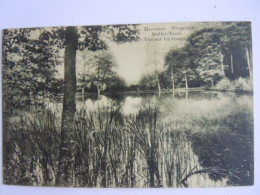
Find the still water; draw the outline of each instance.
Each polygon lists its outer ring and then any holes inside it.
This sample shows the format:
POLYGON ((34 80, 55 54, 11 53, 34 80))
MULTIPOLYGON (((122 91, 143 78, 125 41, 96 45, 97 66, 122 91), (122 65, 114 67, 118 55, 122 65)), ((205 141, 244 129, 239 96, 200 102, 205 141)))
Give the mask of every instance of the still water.
MULTIPOLYGON (((162 93, 159 98, 158 93, 120 94, 105 94, 98 98, 96 95, 89 95, 83 98, 81 95, 77 95, 76 102, 77 111, 83 109, 90 113, 95 112, 101 109, 119 109, 124 116, 137 116, 140 111, 150 108, 155 108, 159 110, 157 121, 163 128, 159 145, 158 170, 160 174, 160 185, 164 187, 184 187, 230 186, 239 185, 252 185, 254 176, 253 151, 253 96, 250 94, 240 94, 228 92, 201 91, 171 92, 162 93)), ((134 187, 144 187, 148 184, 143 177, 142 156, 137 155, 135 163, 135 173, 137 182, 134 187)), ((61 110, 62 103, 48 103, 49 107, 55 110, 61 110)))

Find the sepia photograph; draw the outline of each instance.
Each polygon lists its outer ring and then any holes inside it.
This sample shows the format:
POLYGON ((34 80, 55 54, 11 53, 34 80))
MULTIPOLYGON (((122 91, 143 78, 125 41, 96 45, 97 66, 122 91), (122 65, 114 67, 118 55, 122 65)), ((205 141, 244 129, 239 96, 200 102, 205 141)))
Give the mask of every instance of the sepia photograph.
POLYGON ((4 29, 2 33, 2 138, 3 153, 2 157, 3 183, 9 185, 61 187, 104 188, 180 188, 250 186, 254 185, 254 109, 253 86, 253 60, 251 22, 193 22, 74 26, 26 28, 16 28, 4 29))

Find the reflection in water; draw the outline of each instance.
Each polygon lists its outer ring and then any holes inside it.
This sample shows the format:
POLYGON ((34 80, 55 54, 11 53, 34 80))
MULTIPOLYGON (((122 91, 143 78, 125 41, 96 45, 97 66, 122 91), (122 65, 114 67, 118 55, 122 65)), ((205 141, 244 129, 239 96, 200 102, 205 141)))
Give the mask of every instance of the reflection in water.
MULTIPOLYGON (((81 144, 75 156, 78 168, 77 174, 83 177, 76 186, 91 186, 98 187, 98 184, 109 187, 191 187, 214 186, 252 185, 254 176, 253 151, 253 99, 252 95, 206 91, 186 91, 180 92, 176 91, 172 93, 162 93, 158 98, 158 93, 120 94, 112 94, 102 95, 99 99, 95 95, 86 97, 78 96, 76 100, 77 117, 77 143, 81 144), (84 166, 85 172, 81 170, 84 166)), ((41 120, 36 122, 37 126, 44 127, 42 132, 46 140, 56 138, 51 136, 53 132, 46 131, 45 127, 59 123, 61 116, 62 102, 45 101, 45 107, 53 111, 54 115, 50 112, 46 113, 47 123, 43 124, 42 116, 38 116, 41 120), (57 121, 52 120, 57 117, 57 121)), ((9 123, 19 128, 19 132, 21 124, 25 124, 22 117, 13 116, 9 118, 9 123)), ((51 145, 57 143, 59 136, 57 131, 57 141, 47 142, 40 142, 36 140, 35 144, 50 144, 46 146, 56 151, 58 146, 51 145)), ((30 120, 35 118, 31 112, 25 116, 31 115, 30 120)), ((15 135, 17 140, 22 136, 19 134, 15 135)), ((35 175, 41 181, 42 175, 35 175)), ((50 174, 55 175, 55 168, 50 174)), ((54 129, 60 129, 58 124, 54 129)), ((30 135, 27 131, 24 135, 30 135)), ((24 148, 29 151, 34 150, 24 148)))
POLYGON ((86 99, 84 103, 81 106, 79 103, 79 108, 83 108, 82 107, 89 111, 97 111, 95 110, 99 109, 109 106, 111 102, 111 99, 107 98, 106 96, 100 95, 98 99, 96 100, 90 99, 86 99))
POLYGON ((188 99, 189 92, 190 91, 186 90, 186 99, 188 99))
MULTIPOLYGON (((165 155, 162 159, 162 166, 159 170, 162 174, 162 185, 165 186, 214 186, 237 185, 251 185, 253 182, 253 119, 252 113, 253 103, 252 96, 248 95, 238 95, 234 93, 207 92, 195 91, 185 91, 183 92, 173 92, 172 94, 162 93, 160 97, 155 94, 122 95, 109 97, 103 96, 98 100, 88 98, 83 102, 77 101, 77 109, 84 107, 88 110, 92 111, 113 105, 121 107, 121 110, 124 115, 136 115, 142 110, 149 108, 159 108, 160 112, 159 122, 170 124, 167 128, 170 132, 174 131, 179 132, 190 132, 181 138, 175 139, 175 145, 170 150, 176 151, 170 155, 172 159, 173 167, 169 168, 164 164, 170 162, 165 155), (182 184, 180 179, 185 179, 182 184), (167 173, 171 173, 170 179, 167 173)), ((160 153, 166 153, 163 145, 160 153)))
POLYGON ((141 105, 142 98, 140 97, 126 97, 126 98, 122 104, 122 109, 123 113, 127 115, 132 114, 137 114, 141 106, 141 105))

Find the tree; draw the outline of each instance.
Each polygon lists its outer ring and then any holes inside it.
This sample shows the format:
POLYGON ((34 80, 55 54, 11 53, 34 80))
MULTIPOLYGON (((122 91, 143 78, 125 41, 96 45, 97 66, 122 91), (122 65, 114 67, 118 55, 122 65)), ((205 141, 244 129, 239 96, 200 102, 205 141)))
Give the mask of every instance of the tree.
MULTIPOLYGON (((148 58, 146 63, 147 69, 148 70, 146 74, 147 74, 147 78, 151 79, 153 79, 149 77, 153 75, 154 77, 152 82, 155 82, 156 84, 157 90, 158 88, 158 94, 160 98, 161 90, 160 75, 163 70, 162 71, 163 65, 163 60, 159 57, 161 56, 161 52, 158 49, 155 43, 153 42, 152 42, 148 44, 147 51, 150 57, 148 58)), ((145 76, 144 74, 143 76, 145 76)), ((145 77, 144 78, 145 80, 145 77)))
POLYGON ((82 69, 80 73, 79 72, 79 77, 77 81, 78 82, 78 86, 79 84, 82 88, 82 96, 84 101, 85 92, 86 82, 86 70, 88 63, 88 53, 89 53, 87 49, 86 49, 82 51, 81 55, 81 59, 82 59, 81 63, 83 67, 83 71, 82 69))
POLYGON ((111 25, 107 26, 66 27, 48 28, 5 30, 3 40, 3 86, 5 91, 4 102, 8 103, 10 99, 12 103, 19 105, 24 106, 32 101, 33 95, 38 96, 42 95, 41 91, 47 92, 54 86, 55 66, 59 64, 59 55, 64 48, 64 78, 63 105, 61 127, 61 141, 59 151, 59 155, 58 172, 56 176, 56 184, 62 186, 70 186, 73 181, 74 142, 75 128, 74 124, 76 107, 75 109, 76 79, 76 55, 78 50, 83 50, 94 51, 107 49, 107 45, 102 38, 102 33, 106 34, 113 41, 120 43, 137 39, 138 33, 135 25, 111 25))
POLYGON ((174 49, 176 50, 171 50, 166 54, 165 59, 165 64, 167 72, 167 75, 170 79, 172 83, 172 89, 174 92, 175 86, 175 82, 176 82, 181 79, 180 78, 182 74, 181 72, 183 59, 185 59, 185 57, 180 49, 174 49))
MULTIPOLYGON (((91 52, 91 53, 88 57, 88 62, 87 69, 88 67, 88 72, 81 73, 83 74, 84 81, 82 82, 86 82, 82 84, 84 87, 85 83, 92 83, 96 86, 98 94, 100 97, 100 93, 108 87, 116 77, 116 73, 114 71, 114 67, 116 66, 116 62, 115 62, 111 53, 107 50, 98 50, 100 51, 91 52)), ((83 57, 86 58, 86 57, 87 56, 83 57)))
POLYGON ((75 64, 76 58, 76 54, 78 43, 78 34, 77 27, 67 27, 65 34, 65 53, 64 64, 65 68, 64 75, 64 88, 63 107, 62 116, 61 137, 61 141, 59 163, 57 179, 57 185, 70 185, 72 181, 73 162, 74 144, 73 140, 74 134, 74 125, 76 106, 75 102, 76 86, 76 69, 75 64))
POLYGON ((242 77, 240 76, 245 77, 250 76, 248 77, 252 78, 253 67, 252 60, 252 43, 251 30, 251 26, 250 22, 236 22, 226 26, 226 28, 222 29, 222 33, 221 40, 222 41, 226 51, 226 55, 229 55, 229 61, 231 72, 234 76, 235 78, 242 77), (225 35, 229 35, 228 37, 225 35))
POLYGON ((251 38, 250 23, 244 22, 239 22, 233 23, 220 23, 222 27, 214 26, 210 28, 206 28, 195 32, 188 38, 188 42, 194 52, 194 62, 200 66, 201 71, 205 71, 203 75, 207 78, 211 77, 211 81, 216 82, 212 78, 221 78, 227 77, 231 79, 235 79, 241 77, 246 77, 252 75, 252 61, 250 56, 252 56, 251 47, 251 38), (212 61, 210 64, 206 65, 205 64, 210 58, 212 61), (212 68, 205 68, 210 67, 212 68), (215 72, 216 74, 212 73, 215 72))
POLYGON ((225 65, 223 65, 223 60, 222 62, 220 58, 219 60, 219 55, 220 55, 218 50, 209 45, 209 46, 205 48, 205 52, 203 58, 198 59, 197 62, 199 66, 198 65, 197 71, 198 71, 200 76, 203 80, 203 81, 211 83, 211 86, 213 86, 215 82, 219 81, 220 79, 225 77, 225 74, 224 69, 225 65))
POLYGON ((57 178, 57 185, 71 186, 73 180, 72 176, 73 154, 74 143, 73 143, 75 112, 76 77, 76 73, 75 69, 76 65, 76 55, 77 49, 81 50, 86 49, 93 51, 102 50, 107 48, 106 44, 100 37, 102 32, 106 31, 112 34, 111 38, 119 43, 125 41, 131 41, 136 39, 136 31, 135 26, 131 25, 123 25, 119 26, 94 26, 80 27, 79 31, 76 27, 66 27, 64 33, 65 52, 64 57, 64 90, 63 111, 62 115, 61 142, 60 152, 59 167, 57 178))
POLYGON ((124 91, 128 88, 127 87, 125 80, 119 76, 119 75, 115 73, 113 78, 111 79, 110 84, 110 85, 106 87, 105 91, 113 92, 118 91, 124 91))
POLYGON ((202 81, 206 83, 211 83, 212 87, 215 82, 225 77, 225 67, 226 67, 223 62, 223 56, 222 49, 219 36, 218 35, 219 32, 214 29, 216 28, 206 28, 194 33, 190 36, 188 40, 189 42, 190 48, 193 52, 193 62, 196 66, 196 70, 202 81))
POLYGON ((165 58, 165 63, 166 69, 168 73, 168 77, 169 77, 172 83, 172 87, 174 91, 175 82, 180 82, 184 81, 185 85, 185 88, 188 89, 189 87, 189 80, 192 81, 197 79, 197 76, 196 67, 194 63, 193 52, 189 44, 184 47, 179 49, 174 50, 174 49, 169 51, 166 55, 165 58))
POLYGON ((155 70, 155 75, 157 83, 158 89, 158 94, 160 98, 161 91, 161 87, 159 77, 159 73, 160 73, 158 69, 159 61, 157 60, 157 56, 158 54, 156 50, 154 50, 154 52, 152 56, 153 56, 153 60, 152 62, 154 66, 155 70))
POLYGON ((23 108, 29 105, 39 102, 38 97, 49 95, 50 92, 55 93, 55 89, 59 80, 55 78, 55 66, 61 63, 59 57, 58 47, 52 47, 54 40, 49 31, 44 30, 41 28, 36 28, 34 29, 6 29, 3 33, 3 88, 5 92, 3 96, 5 110, 9 108, 16 109, 23 108))
POLYGON ((186 45, 182 48, 169 51, 165 58, 165 64, 169 79, 172 83, 173 89, 174 91, 174 84, 179 81, 180 77, 182 77, 187 89, 189 86, 189 82, 191 79, 193 84, 197 82, 200 86, 205 83, 211 84, 212 86, 221 79, 227 77, 230 79, 235 79, 241 77, 252 77, 252 61, 250 24, 246 22, 239 22, 235 23, 219 23, 223 26, 213 26, 196 31, 188 37, 186 45))
POLYGON ((157 88, 158 90, 158 86, 157 73, 153 72, 153 73, 146 74, 142 76, 139 82, 139 85, 141 89, 148 90, 155 90, 157 88))

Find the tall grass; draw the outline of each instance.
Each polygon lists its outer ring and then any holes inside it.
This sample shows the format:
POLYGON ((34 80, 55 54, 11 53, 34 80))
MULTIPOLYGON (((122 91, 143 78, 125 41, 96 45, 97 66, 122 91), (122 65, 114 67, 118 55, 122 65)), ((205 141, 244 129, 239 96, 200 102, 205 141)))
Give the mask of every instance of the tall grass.
POLYGON ((42 113, 36 113, 32 119, 30 116, 20 118, 17 123, 10 123, 6 118, 4 119, 3 138, 3 164, 4 182, 8 184, 31 185, 54 185, 55 181, 55 177, 57 169, 58 151, 60 140, 60 128, 57 128, 57 117, 49 110, 42 113))
MULTIPOLYGON (((163 120, 163 116, 158 108, 147 107, 142 109, 135 115, 124 115, 120 108, 112 107, 107 107, 93 111, 88 111, 84 108, 77 111, 76 115, 74 136, 75 150, 73 154, 73 186, 86 187, 178 187, 226 185, 224 179, 222 184, 209 183, 210 179, 208 175, 221 174, 223 173, 222 167, 215 165, 213 166, 202 164, 203 159, 197 151, 194 152, 192 146, 196 145, 192 138, 198 139, 193 132, 196 123, 196 129, 200 128, 206 131, 211 124, 217 124, 225 126, 225 121, 226 117, 218 118, 217 121, 213 118, 208 118, 206 122, 203 117, 180 118, 163 120), (197 177, 197 185, 194 184, 194 177, 197 177)), ((60 140, 60 126, 61 120, 60 115, 56 115, 51 111, 47 109, 32 116, 23 117, 16 123, 11 123, 6 117, 4 123, 4 159, 4 183, 8 184, 27 185, 54 186, 57 174, 60 140)), ((246 116, 237 115, 234 117, 229 118, 229 124, 237 123, 246 116)), ((227 179, 229 176, 220 176, 227 179)), ((235 130, 237 126, 231 128, 235 130)))

